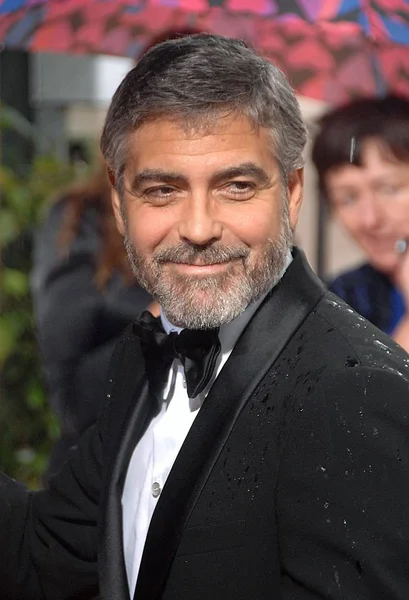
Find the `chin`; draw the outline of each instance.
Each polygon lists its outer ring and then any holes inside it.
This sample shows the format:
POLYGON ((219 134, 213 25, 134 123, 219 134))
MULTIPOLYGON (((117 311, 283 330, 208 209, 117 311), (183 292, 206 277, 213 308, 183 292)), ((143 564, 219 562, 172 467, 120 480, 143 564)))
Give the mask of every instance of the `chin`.
POLYGON ((389 276, 394 273, 398 265, 398 260, 395 254, 389 258, 383 257, 384 258, 377 257, 369 258, 369 262, 373 268, 382 273, 389 276))

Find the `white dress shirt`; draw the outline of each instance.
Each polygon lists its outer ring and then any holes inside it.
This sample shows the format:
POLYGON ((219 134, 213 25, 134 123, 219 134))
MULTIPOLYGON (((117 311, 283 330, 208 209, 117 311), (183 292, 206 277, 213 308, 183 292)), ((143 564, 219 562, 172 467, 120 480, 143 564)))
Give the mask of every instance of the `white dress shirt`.
MULTIPOLYGON (((189 399, 187 394, 183 368, 179 360, 174 360, 170 370, 168 382, 164 392, 161 412, 152 420, 148 428, 135 448, 129 464, 122 496, 124 555, 129 588, 131 598, 134 592, 147 533, 154 510, 170 471, 197 414, 212 385, 231 353, 240 335, 265 296, 251 305, 238 317, 220 328, 219 336, 221 349, 212 378, 205 390, 195 398, 189 399)), ((180 328, 173 326, 162 312, 161 318, 166 334, 172 331, 181 332, 180 328)), ((292 260, 290 254, 286 268, 292 260)))

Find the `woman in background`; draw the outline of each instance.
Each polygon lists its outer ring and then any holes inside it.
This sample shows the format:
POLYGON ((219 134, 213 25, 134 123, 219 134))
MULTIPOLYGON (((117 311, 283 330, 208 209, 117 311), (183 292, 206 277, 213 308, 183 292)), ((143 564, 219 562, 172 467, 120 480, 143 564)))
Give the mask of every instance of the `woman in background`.
POLYGON ((365 317, 391 336, 405 349, 409 349, 409 101, 396 95, 375 99, 362 99, 330 112, 321 119, 320 130, 313 147, 313 161, 318 172, 321 196, 329 205, 335 217, 365 253, 367 261, 357 268, 342 274, 329 284, 329 288, 365 317))
POLYGON ((36 328, 48 386, 49 401, 61 423, 61 437, 56 444, 50 461, 49 474, 59 469, 70 446, 75 445, 82 432, 96 419, 104 393, 109 362, 115 345, 123 329, 150 305, 151 298, 137 283, 129 267, 122 238, 117 231, 111 205, 110 186, 105 168, 101 166, 100 170, 89 180, 63 193, 51 207, 36 239, 33 261, 34 265, 31 279, 36 328))

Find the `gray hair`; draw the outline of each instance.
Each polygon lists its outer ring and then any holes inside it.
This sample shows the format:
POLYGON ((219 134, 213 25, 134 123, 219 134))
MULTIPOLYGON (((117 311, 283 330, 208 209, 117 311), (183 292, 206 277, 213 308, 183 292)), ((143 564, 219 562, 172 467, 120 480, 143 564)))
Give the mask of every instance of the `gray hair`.
POLYGON ((163 42, 151 48, 126 76, 115 93, 108 111, 101 139, 101 149, 109 168, 115 176, 117 186, 120 190, 127 155, 129 135, 147 121, 159 118, 173 119, 181 122, 187 127, 202 127, 214 123, 215 117, 235 113, 246 116, 256 128, 265 127, 271 130, 273 150, 279 167, 282 180, 286 183, 291 172, 303 166, 303 152, 307 139, 307 132, 303 121, 299 104, 286 77, 275 65, 258 55, 242 41, 208 34, 196 34, 163 42))

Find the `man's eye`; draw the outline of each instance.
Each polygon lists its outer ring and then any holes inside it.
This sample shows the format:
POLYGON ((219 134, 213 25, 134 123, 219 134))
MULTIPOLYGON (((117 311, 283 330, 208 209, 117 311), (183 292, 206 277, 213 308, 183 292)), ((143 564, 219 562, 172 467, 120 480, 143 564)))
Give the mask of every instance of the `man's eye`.
POLYGON ((170 186, 154 186, 143 191, 144 195, 152 197, 158 197, 158 198, 171 196, 170 195, 175 192, 175 188, 174 188, 170 186))
POLYGON ((246 181, 232 181, 227 184, 223 187, 223 191, 225 191, 228 195, 247 198, 253 196, 256 190, 256 187, 254 183, 246 181))

